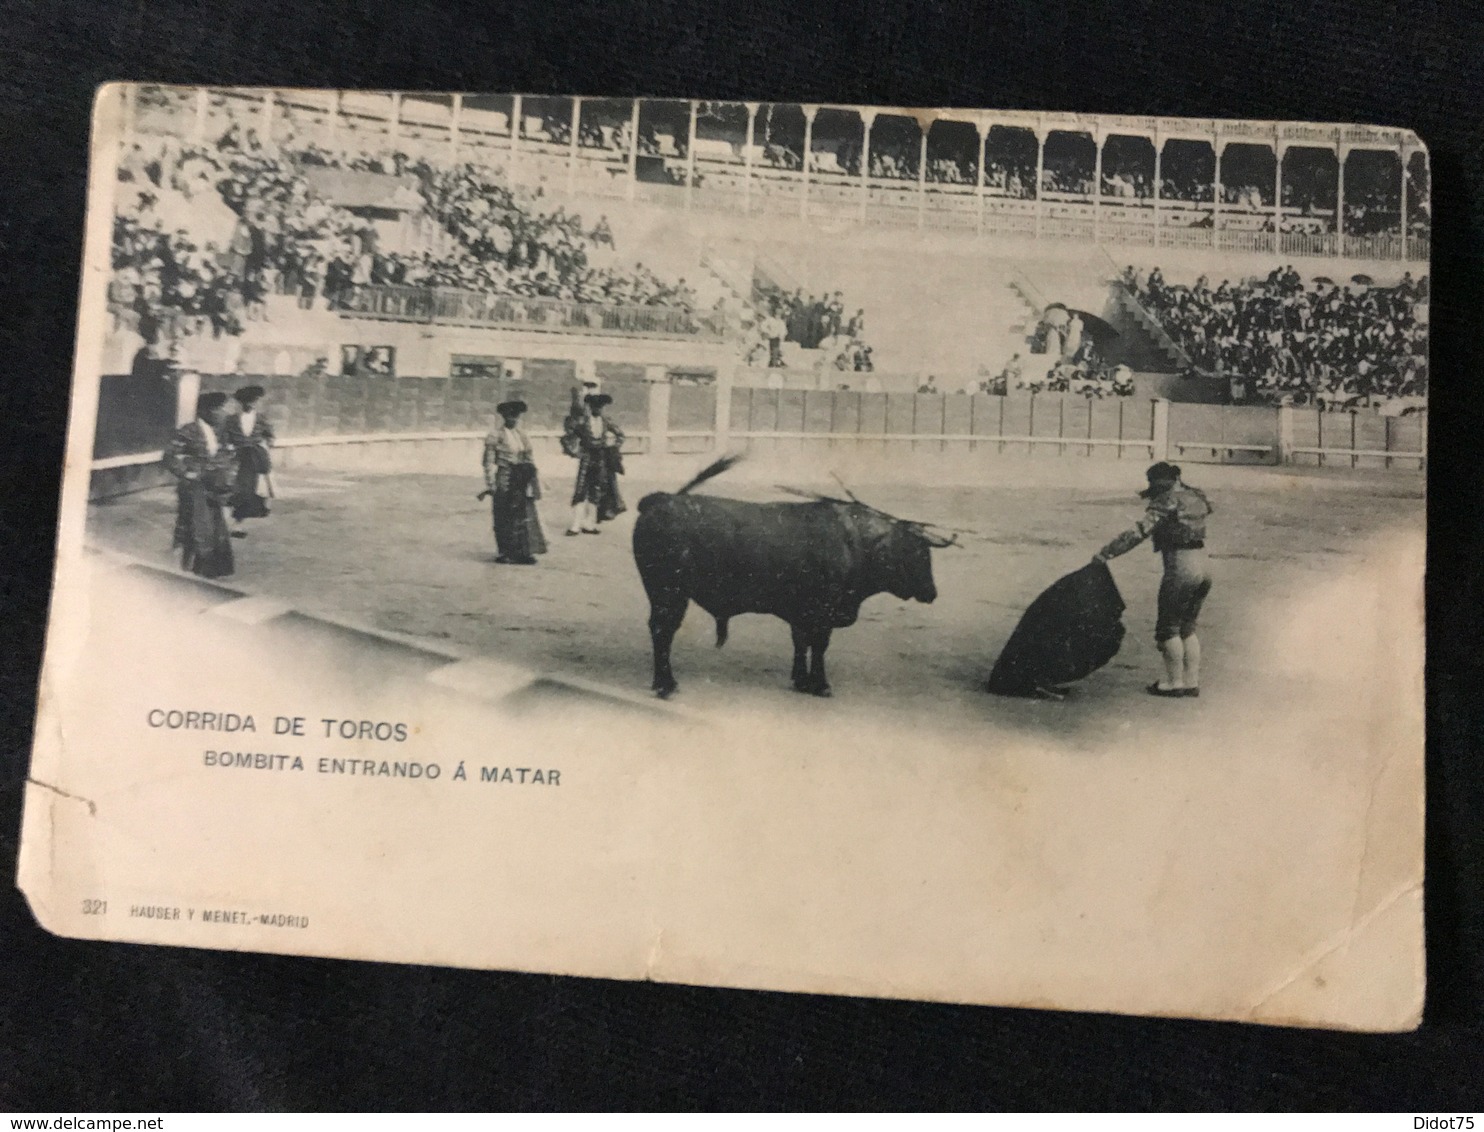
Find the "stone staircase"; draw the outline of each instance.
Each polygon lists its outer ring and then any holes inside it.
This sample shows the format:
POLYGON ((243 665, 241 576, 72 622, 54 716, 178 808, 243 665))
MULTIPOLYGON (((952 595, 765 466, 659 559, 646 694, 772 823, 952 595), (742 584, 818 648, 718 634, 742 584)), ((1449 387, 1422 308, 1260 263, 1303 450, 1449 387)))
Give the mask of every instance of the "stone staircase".
POLYGON ((1024 317, 1010 326, 1007 331, 1021 341, 1027 339, 1033 334, 1048 303, 1045 298, 1033 284, 1018 270, 1012 270, 1006 282, 1006 286, 1024 311, 1024 317))
POLYGON ((750 312, 753 308, 753 293, 754 265, 751 258, 738 249, 713 250, 703 252, 700 263, 710 281, 719 287, 730 303, 736 303, 750 312))
POLYGON ((1157 319, 1120 283, 1114 286, 1113 300, 1121 317, 1117 320, 1121 331, 1126 334, 1135 332, 1141 335, 1152 353, 1163 359, 1170 370, 1184 370, 1192 364, 1189 355, 1164 329, 1157 319))
POLYGON ((790 272, 775 260, 765 256, 758 255, 753 258, 753 278, 765 287, 774 288, 786 294, 802 289, 799 280, 790 272))

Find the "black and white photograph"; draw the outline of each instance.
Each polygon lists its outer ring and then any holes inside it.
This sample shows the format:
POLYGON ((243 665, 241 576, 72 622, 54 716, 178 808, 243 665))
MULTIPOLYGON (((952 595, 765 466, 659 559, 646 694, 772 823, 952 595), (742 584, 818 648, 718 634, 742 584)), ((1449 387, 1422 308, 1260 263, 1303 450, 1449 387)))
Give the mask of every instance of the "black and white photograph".
POLYGON ((60 935, 690 983, 1374 1030, 1411 1030, 1422 1012, 1422 697, 1431 183, 1429 149, 1410 130, 1358 124, 761 102, 110 84, 96 101, 87 248, 55 594, 20 876, 36 917, 60 935))

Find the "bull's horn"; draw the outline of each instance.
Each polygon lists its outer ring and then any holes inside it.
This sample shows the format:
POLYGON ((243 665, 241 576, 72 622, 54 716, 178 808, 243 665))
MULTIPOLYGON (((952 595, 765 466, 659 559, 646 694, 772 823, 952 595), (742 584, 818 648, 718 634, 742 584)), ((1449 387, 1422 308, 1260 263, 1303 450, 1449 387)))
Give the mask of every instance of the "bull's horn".
POLYGON ((834 479, 851 502, 863 505, 861 500, 848 488, 838 473, 832 471, 830 476, 834 479))
POLYGON ((951 546, 959 545, 958 538, 961 533, 968 533, 940 527, 938 525, 919 521, 905 521, 934 548, 945 548, 951 546), (947 535, 938 532, 947 530, 947 535))
POLYGON ((775 485, 775 489, 789 494, 819 502, 842 504, 848 502, 816 492, 786 485, 775 485))

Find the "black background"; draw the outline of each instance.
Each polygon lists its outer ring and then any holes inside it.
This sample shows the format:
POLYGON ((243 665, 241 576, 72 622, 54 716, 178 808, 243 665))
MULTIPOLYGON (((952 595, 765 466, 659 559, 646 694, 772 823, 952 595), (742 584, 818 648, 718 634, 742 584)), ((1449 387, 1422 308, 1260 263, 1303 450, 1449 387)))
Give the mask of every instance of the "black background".
POLYGON ((1434 179, 1433 364, 1430 494, 1427 909, 1429 999, 1423 1029, 1410 1036, 1364 1036, 1200 1023, 740 992, 72 942, 46 936, 9 883, 0 885, 0 1109, 740 1107, 744 1108, 1361 1108, 1442 1112, 1480 1106, 1483 1065, 1484 777, 1479 764, 1479 459, 1484 379, 1480 227, 1484 220, 1484 4, 1154 3, 1132 0, 1093 9, 1058 3, 708 4, 390 2, 73 0, 46 4, 0 3, 0 708, 0 872, 11 876, 49 589, 83 229, 88 115, 94 85, 109 80, 826 101, 1371 122, 1413 127, 1430 146, 1434 179))

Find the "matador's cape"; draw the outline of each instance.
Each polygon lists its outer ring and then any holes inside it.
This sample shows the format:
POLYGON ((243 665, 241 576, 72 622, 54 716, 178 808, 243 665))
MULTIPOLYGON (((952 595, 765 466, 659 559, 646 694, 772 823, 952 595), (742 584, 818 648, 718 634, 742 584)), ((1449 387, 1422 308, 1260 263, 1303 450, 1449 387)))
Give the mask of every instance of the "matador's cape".
POLYGON ((999 695, 1025 696, 1082 678, 1107 664, 1118 652, 1126 631, 1120 619, 1126 607, 1106 563, 1093 562, 1055 582, 1029 606, 1002 651, 989 678, 986 690, 999 695))

